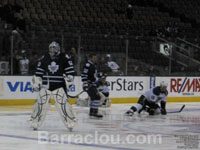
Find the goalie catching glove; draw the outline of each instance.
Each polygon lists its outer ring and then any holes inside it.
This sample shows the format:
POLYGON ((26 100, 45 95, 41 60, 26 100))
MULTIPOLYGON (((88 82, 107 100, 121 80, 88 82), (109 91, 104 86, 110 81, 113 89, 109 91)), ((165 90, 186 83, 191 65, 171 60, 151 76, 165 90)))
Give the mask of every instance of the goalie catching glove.
POLYGON ((32 90, 35 91, 39 91, 41 88, 42 82, 42 78, 40 77, 38 77, 34 75, 32 79, 32 90))
POLYGON ((99 92, 99 95, 101 99, 101 103, 100 106, 105 107, 110 107, 111 105, 111 101, 108 96, 107 96, 101 92, 99 92))

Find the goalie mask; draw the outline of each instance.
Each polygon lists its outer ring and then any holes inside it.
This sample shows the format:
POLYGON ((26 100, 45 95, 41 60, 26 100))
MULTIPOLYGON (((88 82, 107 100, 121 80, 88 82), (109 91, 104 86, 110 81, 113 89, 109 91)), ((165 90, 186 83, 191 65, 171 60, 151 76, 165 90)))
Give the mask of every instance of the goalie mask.
POLYGON ((53 57, 57 56, 60 52, 60 47, 58 43, 54 41, 51 43, 50 42, 49 49, 49 54, 52 58, 53 57))

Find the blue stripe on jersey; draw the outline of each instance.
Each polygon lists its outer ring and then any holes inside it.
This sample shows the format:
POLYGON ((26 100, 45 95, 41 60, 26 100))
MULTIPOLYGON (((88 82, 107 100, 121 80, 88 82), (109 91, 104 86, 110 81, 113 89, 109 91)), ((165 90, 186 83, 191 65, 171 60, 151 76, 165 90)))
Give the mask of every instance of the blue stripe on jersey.
POLYGON ((38 74, 42 75, 45 73, 42 72, 37 72, 34 74, 38 75, 36 74, 40 75, 38 74))
POLYGON ((72 69, 73 71, 74 67, 72 65, 71 67, 65 68, 65 71, 72 69))
POLYGON ((46 76, 46 75, 42 77, 47 78, 56 78, 63 79, 65 77, 61 76, 46 76))
POLYGON ((46 71, 44 69, 38 67, 35 69, 42 71, 46 71))
POLYGON ((76 71, 67 71, 69 72, 64 72, 67 74, 74 73, 76 71))

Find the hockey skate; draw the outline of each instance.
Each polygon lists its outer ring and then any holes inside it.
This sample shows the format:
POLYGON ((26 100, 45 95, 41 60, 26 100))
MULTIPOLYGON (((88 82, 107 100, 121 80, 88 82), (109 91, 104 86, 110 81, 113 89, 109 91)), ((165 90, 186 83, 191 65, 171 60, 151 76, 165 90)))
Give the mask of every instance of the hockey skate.
POLYGON ((103 118, 103 115, 102 115, 98 113, 98 109, 90 108, 90 112, 89 115, 91 119, 99 119, 103 118))
POLYGON ((38 130, 38 122, 31 118, 31 119, 27 121, 31 127, 34 131, 38 130))
POLYGON ((128 116, 133 116, 134 115, 134 111, 131 109, 130 109, 124 114, 128 116))
POLYGON ((63 119, 65 125, 71 133, 71 131, 72 131, 74 127, 77 122, 77 119, 75 118, 71 119, 67 118, 66 117, 64 121, 63 119))

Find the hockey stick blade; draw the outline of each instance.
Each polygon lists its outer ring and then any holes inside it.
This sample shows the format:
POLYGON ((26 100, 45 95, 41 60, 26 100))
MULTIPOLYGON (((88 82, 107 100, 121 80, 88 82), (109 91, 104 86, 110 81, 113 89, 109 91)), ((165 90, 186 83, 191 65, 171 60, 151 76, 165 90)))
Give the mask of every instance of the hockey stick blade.
POLYGON ((182 112, 182 111, 185 107, 185 105, 183 105, 180 110, 176 111, 168 112, 169 113, 178 113, 182 112))
POLYGON ((182 111, 185 107, 185 105, 183 105, 181 109, 180 108, 179 112, 183 112, 182 111))

